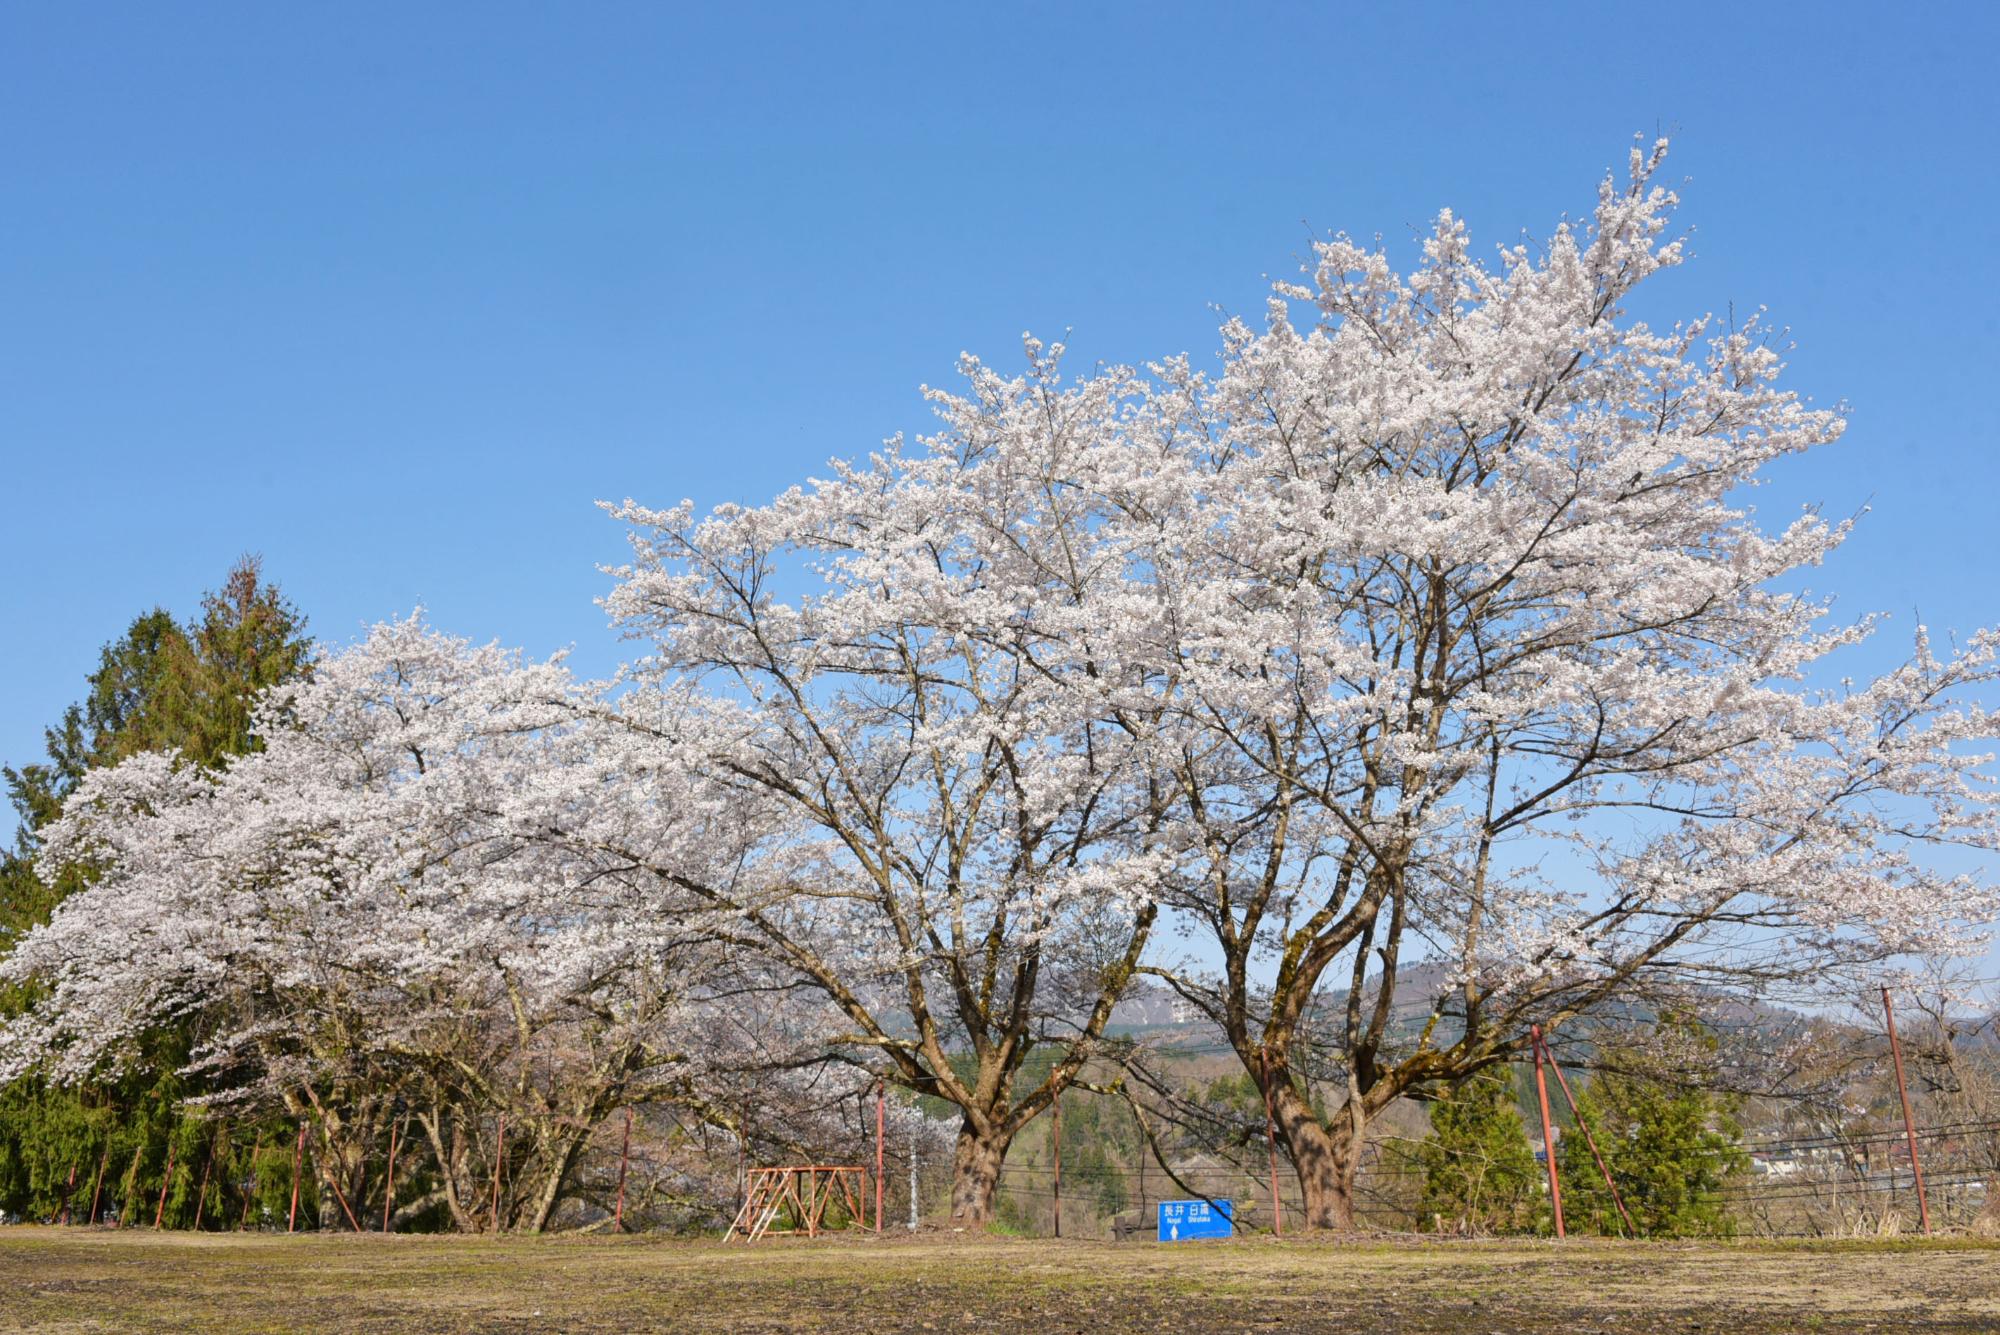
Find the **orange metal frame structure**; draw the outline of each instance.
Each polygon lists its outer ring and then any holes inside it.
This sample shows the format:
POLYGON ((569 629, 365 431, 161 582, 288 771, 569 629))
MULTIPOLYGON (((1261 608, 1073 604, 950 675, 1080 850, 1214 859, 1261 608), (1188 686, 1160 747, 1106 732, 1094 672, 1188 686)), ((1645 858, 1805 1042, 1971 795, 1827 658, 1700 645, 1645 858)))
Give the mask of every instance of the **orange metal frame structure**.
POLYGON ((856 1227, 869 1227, 865 1203, 868 1191, 868 1171, 858 1166, 807 1165, 748 1169, 745 1200, 727 1236, 730 1241, 740 1236, 751 1241, 767 1236, 800 1235, 815 1237, 825 1229, 828 1208, 838 1203, 856 1227), (790 1228, 772 1227, 789 1213, 790 1228))

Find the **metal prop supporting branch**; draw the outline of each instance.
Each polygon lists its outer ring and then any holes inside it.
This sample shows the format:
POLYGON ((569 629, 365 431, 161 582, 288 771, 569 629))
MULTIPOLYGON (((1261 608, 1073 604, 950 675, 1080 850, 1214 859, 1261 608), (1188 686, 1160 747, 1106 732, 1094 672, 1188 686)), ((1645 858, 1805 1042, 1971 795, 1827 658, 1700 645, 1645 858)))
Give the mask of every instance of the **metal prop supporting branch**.
POLYGON ((1544 1071, 1544 1058, 1540 1025, 1533 1025, 1531 1029, 1531 1042, 1534 1054, 1536 1083, 1543 1131, 1547 1173, 1553 1209, 1555 1232, 1558 1239, 1566 1238, 1566 1234, 1552 1125, 1544 1071))
POLYGON ((392 1113, 391 1122, 391 1137, 388 1155, 385 1182, 382 1232, 386 1234, 391 1230, 392 1215, 395 1193, 395 1181, 394 1176, 400 1129, 400 1118, 392 1113))
POLYGON ((292 1186, 287 1233, 295 1232, 300 1192, 300 1174, 304 1141, 307 1129, 306 1121, 301 1120, 298 1131, 292 1173, 292 1186))
POLYGON ((263 1135, 261 1129, 257 1136, 244 1181, 243 1207, 239 1221, 238 1231, 246 1231, 253 1201, 257 1193, 258 1184, 257 1169, 258 1158, 261 1154, 263 1135))
POLYGON ((162 1226, 165 1206, 173 1175, 176 1161, 176 1147, 170 1137, 168 1148, 168 1153, 162 1186, 158 1201, 154 1229, 159 1230, 162 1226))
POLYGON ((614 1218, 614 1231, 623 1232, 623 1215, 630 1144, 633 1119, 633 1109, 628 1106, 621 1145, 621 1153, 617 1185, 617 1194, 614 1218))
POLYGON ((1584 1135, 1586 1143, 1609 1191, 1626 1230, 1636 1239, 1638 1233, 1605 1162, 1595 1143, 1594 1138, 1560 1067, 1547 1047, 1546 1040, 1537 1033, 1536 1041, 1539 1052, 1555 1075, 1560 1089, 1572 1113, 1573 1120, 1584 1135))

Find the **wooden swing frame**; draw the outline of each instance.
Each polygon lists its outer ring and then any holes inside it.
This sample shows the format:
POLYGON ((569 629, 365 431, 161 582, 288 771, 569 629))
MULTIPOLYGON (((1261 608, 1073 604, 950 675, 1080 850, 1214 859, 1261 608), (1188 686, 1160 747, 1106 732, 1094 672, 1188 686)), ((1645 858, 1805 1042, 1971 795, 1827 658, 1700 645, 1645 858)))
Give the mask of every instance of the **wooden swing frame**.
POLYGON ((744 1201, 724 1240, 729 1241, 741 1237, 749 1241, 772 1236, 818 1236, 827 1230, 826 1217, 830 1205, 840 1204, 856 1228, 869 1228, 866 1207, 869 1177, 867 1168, 846 1165, 801 1165, 748 1169, 744 1201), (789 1210, 791 1228, 772 1227, 789 1210))

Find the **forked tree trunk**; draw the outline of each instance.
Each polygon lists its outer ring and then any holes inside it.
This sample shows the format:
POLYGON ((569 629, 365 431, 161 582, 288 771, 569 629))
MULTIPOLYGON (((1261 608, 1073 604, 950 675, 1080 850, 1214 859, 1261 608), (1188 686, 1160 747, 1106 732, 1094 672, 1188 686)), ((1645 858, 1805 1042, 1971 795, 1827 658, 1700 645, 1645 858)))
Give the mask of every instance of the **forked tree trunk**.
POLYGON ((1293 1159, 1303 1198, 1303 1229, 1349 1231, 1355 1228, 1354 1193, 1361 1140, 1350 1132, 1350 1110, 1344 1106, 1335 1114, 1336 1130, 1331 1131, 1315 1117, 1309 1105, 1281 1071, 1273 1090, 1273 1110, 1279 1131, 1293 1159))
POLYGON ((349 1232, 360 1219, 359 1213, 350 1218, 349 1212, 360 1210, 365 1194, 367 1168, 366 1149, 348 1134, 351 1128, 335 1123, 320 1128, 321 1134, 315 1138, 313 1151, 321 1210, 321 1231, 349 1232))
POLYGON ((464 1139, 460 1128, 452 1126, 448 1145, 440 1125, 442 1115, 434 1111, 417 1115, 429 1141, 438 1170, 444 1199, 458 1232, 469 1234, 480 1232, 483 1228, 475 1207, 476 1184, 468 1180, 464 1139))
POLYGON ((979 1130, 969 1118, 962 1122, 955 1149, 950 1219, 957 1226, 983 1226, 992 1218, 994 1199, 1011 1135, 979 1130))
POLYGON ((521 1222, 526 1231, 537 1234, 545 1232, 557 1207, 564 1199, 564 1192, 586 1139, 582 1134, 571 1132, 557 1138, 554 1150, 541 1175, 541 1182, 531 1203, 521 1215, 521 1222))
POLYGON ((318 1223, 320 1232, 346 1231, 349 1226, 336 1193, 346 1193, 350 1184, 341 1180, 348 1175, 342 1160, 342 1148, 323 1134, 309 1138, 307 1151, 309 1171, 313 1173, 320 1205, 318 1223))

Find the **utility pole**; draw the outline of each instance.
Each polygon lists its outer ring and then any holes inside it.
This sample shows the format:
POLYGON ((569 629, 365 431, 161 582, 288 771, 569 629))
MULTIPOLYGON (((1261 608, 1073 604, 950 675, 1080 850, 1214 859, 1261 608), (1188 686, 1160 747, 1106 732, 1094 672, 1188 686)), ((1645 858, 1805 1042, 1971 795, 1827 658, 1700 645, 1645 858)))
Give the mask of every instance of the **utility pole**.
POLYGON ((1932 1233, 1925 1188, 1922 1176, 1912 1111, 1906 1085, 1899 1041, 1896 1032, 1889 988, 1885 985, 1881 988, 1888 1036, 1892 1053, 1917 1198, 1919 1205, 1922 1230, 1927 1237, 1932 1233))
POLYGON ((1146 1165, 1149 1154, 1149 1143, 1144 1130, 1135 1111, 1134 1115, 1135 1125, 1139 1130, 1139 1138, 1137 1150, 1137 1172, 1139 1203, 1139 1221, 1143 1229, 1147 1211, 1146 1165))

